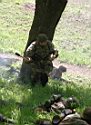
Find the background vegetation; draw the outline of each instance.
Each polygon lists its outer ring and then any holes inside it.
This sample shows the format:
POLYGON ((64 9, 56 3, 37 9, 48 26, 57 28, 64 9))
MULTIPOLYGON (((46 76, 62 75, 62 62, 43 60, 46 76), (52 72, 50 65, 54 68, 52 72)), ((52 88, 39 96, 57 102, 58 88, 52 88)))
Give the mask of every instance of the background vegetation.
MULTIPOLYGON (((11 74, 7 74, 9 75, 5 78, 1 78, 0 81, 0 104, 1 108, 0 109, 0 113, 12 119, 16 120, 17 124, 18 125, 32 125, 32 120, 39 118, 44 118, 46 117, 51 119, 53 115, 52 113, 41 113, 37 112, 37 114, 34 110, 34 106, 35 107, 46 100, 50 98, 50 97, 53 93, 58 94, 58 93, 62 94, 62 96, 66 98, 70 96, 75 96, 79 99, 80 103, 80 107, 76 110, 81 113, 84 108, 85 107, 91 105, 91 80, 79 77, 72 76, 68 75, 64 75, 64 79, 69 80, 69 83, 57 81, 54 81, 50 79, 48 84, 44 89, 40 86, 36 86, 35 88, 31 88, 30 84, 25 85, 21 83, 22 84, 18 83, 17 82, 15 78, 17 76, 11 76, 11 74)), ((84 3, 85 4, 80 3, 80 4, 73 3, 72 0, 69 0, 72 2, 69 2, 56 29, 54 39, 53 41, 55 45, 59 51, 59 58, 60 58, 62 62, 64 62, 81 65, 86 65, 91 68, 91 38, 90 31, 91 33, 90 16, 90 11, 89 9, 90 5, 83 1, 84 3)), ((13 55, 16 51, 23 55, 23 53, 24 49, 27 42, 28 34, 29 31, 32 24, 34 12, 34 0, 1 0, 0 3, 0 30, 1 28, 0 37, 0 53, 13 53, 13 55)), ((14 67, 18 67, 15 64, 14 67)))
MULTIPOLYGON (((91 52, 91 38, 90 31, 91 33, 90 16, 90 4, 86 2, 82 1, 83 2, 79 2, 79 4, 77 4, 73 2, 68 2, 68 4, 56 29, 55 33, 54 42, 57 45, 55 45, 58 49, 60 52, 60 59, 65 62, 73 63, 81 65, 84 64, 89 65, 91 68, 91 58, 90 60, 91 52)), ((3 52, 13 52, 18 51, 22 54, 24 50, 27 41, 28 35, 28 33, 32 24, 34 12, 34 0, 26 0, 28 1, 22 0, 10 0, 7 2, 6 0, 2 0, 2 1, 0 4, 0 26, 1 30, 0 35, 0 51, 3 52), (7 42, 7 47, 6 45, 7 42)))

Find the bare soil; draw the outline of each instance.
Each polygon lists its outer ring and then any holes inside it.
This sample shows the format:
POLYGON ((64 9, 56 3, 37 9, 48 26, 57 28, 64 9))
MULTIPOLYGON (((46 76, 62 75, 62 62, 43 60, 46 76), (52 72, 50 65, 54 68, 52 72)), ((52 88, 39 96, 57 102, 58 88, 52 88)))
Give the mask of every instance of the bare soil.
POLYGON ((70 64, 66 63, 62 63, 58 60, 55 60, 53 61, 54 67, 58 67, 57 68, 61 65, 67 68, 67 74, 73 75, 77 77, 78 76, 86 78, 91 79, 91 68, 90 68, 86 66, 82 66, 70 64))
MULTIPOLYGON (((86 66, 81 66, 64 63, 61 63, 60 60, 56 59, 53 61, 53 63, 54 67, 58 67, 57 68, 61 65, 65 66, 67 68, 67 72, 65 72, 69 75, 73 75, 82 77, 86 78, 91 79, 91 68, 90 68, 86 66)), ((17 55, 11 54, 0 54, 0 68, 3 67, 4 67, 4 71, 5 69, 5 68, 9 67, 10 68, 12 64, 19 62, 21 65, 22 63, 22 58, 15 56, 17 55)), ((12 70, 15 71, 16 73, 16 70, 12 70)))

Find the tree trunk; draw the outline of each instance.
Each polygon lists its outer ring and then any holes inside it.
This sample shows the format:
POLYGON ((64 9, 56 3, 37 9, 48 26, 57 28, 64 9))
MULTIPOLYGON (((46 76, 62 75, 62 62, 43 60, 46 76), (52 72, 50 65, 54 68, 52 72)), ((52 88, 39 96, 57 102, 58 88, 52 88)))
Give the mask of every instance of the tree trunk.
MULTIPOLYGON (((39 33, 45 33, 48 37, 51 42, 53 40, 54 32, 55 34, 55 29, 63 12, 66 6, 67 2, 67 0, 36 0, 35 9, 34 19, 29 33, 29 36, 27 44, 25 50, 26 52, 27 47, 32 43, 30 42, 34 41, 39 33)), ((22 80, 23 81, 27 82, 25 81, 30 80, 31 70, 29 65, 24 63, 23 61, 22 66, 20 72, 20 77, 22 80)), ((25 51, 24 54, 25 56, 25 51)))

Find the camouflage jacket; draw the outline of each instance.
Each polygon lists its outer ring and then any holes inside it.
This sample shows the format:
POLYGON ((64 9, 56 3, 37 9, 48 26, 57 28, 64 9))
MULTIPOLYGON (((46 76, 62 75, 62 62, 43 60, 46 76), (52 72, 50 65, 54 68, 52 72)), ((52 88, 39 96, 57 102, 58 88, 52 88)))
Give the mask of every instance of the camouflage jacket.
POLYGON ((79 114, 72 114, 67 116, 58 124, 61 125, 88 125, 88 123, 86 121, 82 120, 79 114))
POLYGON ((41 47, 38 43, 39 42, 35 41, 31 43, 29 47, 28 47, 26 51, 26 55, 30 57, 35 61, 46 60, 48 60, 49 56, 50 58, 50 53, 51 55, 54 51, 54 46, 51 41, 47 41, 47 45, 41 47))

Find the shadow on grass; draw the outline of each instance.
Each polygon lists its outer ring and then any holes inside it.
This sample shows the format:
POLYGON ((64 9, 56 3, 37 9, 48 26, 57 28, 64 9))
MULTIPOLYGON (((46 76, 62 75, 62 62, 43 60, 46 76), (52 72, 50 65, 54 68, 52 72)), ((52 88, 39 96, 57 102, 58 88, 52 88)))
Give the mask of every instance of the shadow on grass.
MULTIPOLYGON (((32 89, 30 85, 29 88, 31 91, 30 95, 27 98, 27 99, 22 100, 22 103, 26 105, 25 107, 21 108, 20 109, 21 115, 19 119, 19 121, 22 121, 22 125, 26 122, 28 123, 28 122, 32 124, 31 121, 33 121, 38 118, 41 117, 47 116, 46 112, 45 114, 43 114, 35 112, 34 108, 35 109, 39 104, 42 104, 52 96, 52 94, 60 94, 65 98, 72 96, 74 96, 78 98, 80 102, 80 105, 79 110, 81 111, 84 107, 89 106, 90 106, 91 102, 90 98, 91 96, 91 86, 90 88, 88 84, 87 86, 80 85, 80 83, 78 84, 70 82, 69 83, 54 81, 49 81, 48 85, 45 87, 44 88, 40 86, 37 86, 33 88, 32 89)), ((26 85, 25 86, 26 88, 26 85)))
POLYGON ((44 118, 49 117, 47 118, 51 117, 51 115, 50 113, 46 113, 44 114, 40 112, 40 113, 35 111, 34 109, 40 104, 42 104, 52 96, 52 94, 60 94, 65 98, 72 96, 74 96, 78 98, 80 102, 80 106, 78 110, 80 111, 87 106, 90 106, 91 102, 91 88, 90 84, 86 83, 85 85, 84 83, 82 84, 75 82, 56 81, 55 81, 49 79, 49 81, 48 85, 45 86, 47 87, 43 87, 39 85, 34 86, 36 87, 31 87, 31 84, 19 84, 19 85, 15 83, 5 83, 1 81, 0 82, 0 87, 3 91, 5 94, 5 98, 6 96, 6 92, 4 92, 5 91, 9 92, 13 91, 13 97, 12 99, 12 95, 8 98, 4 100, 0 100, 0 106, 2 107, 0 111, 7 116, 8 113, 8 116, 11 116, 12 112, 16 112, 14 113, 18 116, 12 116, 18 121, 18 125, 30 124, 32 125, 34 120, 40 117, 44 118), (20 102, 15 101, 18 100, 15 98, 20 98, 20 102))

